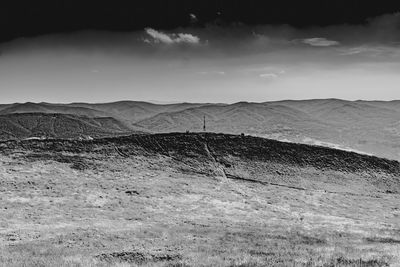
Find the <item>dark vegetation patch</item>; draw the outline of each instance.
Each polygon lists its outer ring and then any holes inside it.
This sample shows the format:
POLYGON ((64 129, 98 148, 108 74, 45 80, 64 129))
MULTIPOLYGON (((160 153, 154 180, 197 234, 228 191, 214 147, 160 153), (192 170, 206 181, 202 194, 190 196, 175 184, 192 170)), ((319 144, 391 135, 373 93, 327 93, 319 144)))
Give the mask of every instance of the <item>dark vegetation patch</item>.
POLYGON ((129 190, 125 191, 125 194, 132 196, 133 195, 140 195, 140 193, 135 190, 129 190))
POLYGON ((229 267, 259 267, 261 266, 257 263, 255 263, 249 262, 251 263, 247 263, 233 264, 229 265, 229 267))
POLYGON ((153 254, 134 251, 128 251, 126 252, 119 252, 107 253, 101 254, 96 256, 99 260, 107 262, 124 262, 136 264, 141 264, 153 262, 169 262, 181 260, 182 256, 178 254, 163 253, 159 253, 153 254))
MULTIPOLYGON (((256 232, 248 231, 234 231, 225 233, 225 235, 220 239, 225 242, 237 242, 237 240, 243 240, 243 241, 251 239, 252 240, 266 240, 264 239, 273 240, 279 240, 288 244, 295 245, 307 245, 311 246, 315 245, 320 246, 327 244, 327 240, 325 238, 303 233, 294 230, 288 232, 277 234, 261 234, 256 232)), ((254 250, 253 253, 257 253, 254 250)))
MULTIPOLYGON (((207 133, 195 133, 191 134, 175 133, 167 134, 143 135, 134 135, 127 137, 108 138, 108 141, 130 147, 139 147, 148 153, 154 153, 181 158, 195 158, 199 160, 210 161, 205 147, 206 143, 216 160, 224 166, 228 168, 233 164, 226 158, 233 157, 237 157, 244 160, 279 163, 291 166, 306 167, 313 167, 317 169, 349 172, 368 173, 386 173, 400 175, 400 163, 396 161, 334 149, 323 147, 281 142, 262 138, 247 136, 207 133)), ((127 154, 132 153, 125 150, 123 151, 127 154)))
POLYGON ((40 138, 44 137, 49 138, 76 138, 80 139, 111 136, 134 133, 133 131, 114 118, 110 117, 91 117, 57 113, 13 113, 0 115, 0 140, 35 138, 40 138))
POLYGON ((372 243, 379 243, 396 244, 400 244, 400 240, 388 237, 367 237, 369 238, 365 238, 365 241, 372 243))
POLYGON ((310 235, 297 234, 293 239, 293 241, 296 241, 297 243, 309 245, 322 245, 327 244, 327 241, 325 239, 317 237, 309 236, 310 235))
POLYGON ((377 267, 390 266, 388 262, 384 259, 372 259, 366 260, 359 258, 361 259, 350 259, 343 257, 339 257, 335 259, 334 259, 329 263, 324 265, 324 267, 339 267, 343 266, 366 267, 377 267))
MULTIPOLYGON (((396 161, 329 148, 299 144, 288 143, 256 137, 224 134, 202 133, 185 134, 181 133, 170 133, 168 134, 139 134, 128 136, 87 140, 73 140, 57 139, 45 140, 11 141, 1 144, 0 151, 4 153, 17 150, 28 150, 39 153, 48 152, 63 152, 79 154, 83 152, 101 154, 106 157, 110 155, 127 158, 136 155, 148 156, 153 155, 162 155, 183 163, 188 162, 199 164, 209 163, 215 160, 223 167, 230 168, 235 165, 235 158, 244 162, 248 161, 255 162, 268 162, 297 167, 312 167, 316 169, 357 173, 369 173, 375 176, 381 174, 400 175, 400 163, 396 161), (209 158, 211 153, 214 159, 209 158)), ((279 175, 283 173, 279 170, 279 175)))

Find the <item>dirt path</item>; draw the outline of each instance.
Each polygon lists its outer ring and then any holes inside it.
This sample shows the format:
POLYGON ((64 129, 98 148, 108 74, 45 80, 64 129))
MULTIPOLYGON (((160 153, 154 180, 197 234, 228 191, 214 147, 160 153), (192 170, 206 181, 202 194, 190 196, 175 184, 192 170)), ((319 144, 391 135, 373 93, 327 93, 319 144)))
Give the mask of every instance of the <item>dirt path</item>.
POLYGON ((212 153, 208 145, 206 139, 204 143, 204 148, 206 152, 208 157, 212 160, 216 173, 220 174, 220 178, 221 176, 223 180, 222 181, 223 183, 228 185, 232 190, 243 197, 244 197, 248 198, 249 196, 241 189, 236 184, 231 182, 228 178, 226 173, 224 167, 220 164, 212 153))

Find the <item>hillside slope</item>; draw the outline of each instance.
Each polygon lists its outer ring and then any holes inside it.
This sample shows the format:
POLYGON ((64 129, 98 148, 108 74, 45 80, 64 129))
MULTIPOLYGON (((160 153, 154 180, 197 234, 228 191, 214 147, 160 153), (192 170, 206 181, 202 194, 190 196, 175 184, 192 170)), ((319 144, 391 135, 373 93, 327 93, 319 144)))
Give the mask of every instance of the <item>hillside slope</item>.
POLYGON ((396 103, 359 101, 347 101, 335 99, 326 99, 322 100, 285 101, 258 103, 252 103, 242 102, 230 105, 212 105, 204 107, 196 107, 177 112, 162 113, 134 124, 153 132, 194 131, 202 131, 203 116, 205 116, 208 131, 237 134, 241 133, 299 143, 323 145, 348 150, 357 151, 393 159, 400 159, 400 130, 399 126, 400 118, 400 110, 396 103))
POLYGON ((72 108, 74 107, 87 108, 98 110, 106 113, 115 118, 128 123, 134 123, 144 119, 149 118, 158 114, 166 112, 175 112, 184 110, 190 108, 202 106, 207 104, 184 103, 174 104, 155 104, 146 102, 136 101, 117 101, 119 102, 103 103, 98 104, 80 103, 74 103, 66 105, 72 108))
POLYGON ((210 174, 217 172, 221 176, 228 176, 240 179, 250 179, 260 182, 279 182, 296 187, 309 186, 313 188, 325 189, 334 185, 345 191, 349 189, 364 192, 368 190, 385 192, 387 191, 400 192, 400 162, 324 147, 288 143, 256 137, 208 133, 196 134, 171 133, 151 135, 143 134, 112 138, 100 139, 81 143, 60 140, 50 141, 40 141, 8 142, 3 145, 7 150, 21 148, 32 150, 39 156, 46 153, 75 152, 82 149, 86 153, 96 153, 102 155, 114 155, 126 157, 157 155, 166 157, 177 161, 178 165, 182 163, 191 171, 195 170, 199 173, 210 174))
POLYGON ((26 113, 53 113, 68 114, 80 116, 95 117, 106 117, 110 114, 102 111, 84 107, 70 107, 63 104, 38 103, 26 102, 28 103, 16 104, 9 105, 5 108, 0 110, 1 115, 11 114, 26 113))
POLYGON ((102 103, 97 104, 87 103, 57 104, 41 102, 43 103, 31 103, 33 102, 9 104, 0 106, 0 115, 26 113, 51 113, 68 114, 93 118, 102 117, 112 117, 133 130, 137 130, 137 127, 131 126, 136 122, 156 115, 160 113, 181 111, 189 108, 202 106, 208 104, 181 103, 177 104, 167 104, 163 105, 137 101, 118 101, 120 102, 102 103))
POLYGON ((282 105, 268 105, 256 103, 239 102, 231 105, 217 105, 192 108, 177 112, 162 113, 151 118, 139 122, 134 125, 148 129, 155 132, 184 131, 201 131, 203 126, 203 118, 205 115, 207 131, 215 132, 234 133, 236 134, 241 133, 256 134, 260 135, 273 132, 286 132, 288 136, 292 133, 296 134, 306 129, 318 131, 327 130, 328 124, 316 120, 308 114, 296 109, 282 105))
POLYGON ((146 134, 81 141, 60 139, 11 141, 0 142, 0 196, 2 200, 0 211, 0 263, 9 266, 171 266, 283 266, 393 266, 400 261, 400 209, 400 169, 399 162, 329 148, 287 143, 255 137, 208 133, 170 134, 146 134))
POLYGON ((161 105, 137 101, 123 101, 97 104, 81 103, 61 104, 39 103, 12 104, 0 106, 0 115, 31 112, 40 113, 52 113, 69 114, 93 118, 104 117, 111 117, 133 131, 137 131, 158 133, 169 132, 202 131, 204 115, 206 119, 207 131, 237 134, 244 133, 256 136, 291 142, 320 145, 400 160, 400 101, 348 101, 337 99, 317 99, 313 100, 289 100, 273 102, 255 103, 241 102, 233 104, 198 104, 186 103, 161 105))
POLYGON ((95 137, 118 135, 132 133, 132 131, 124 125, 113 118, 107 117, 95 118, 91 118, 73 115, 63 114, 35 113, 17 113, 15 114, 0 115, 0 140, 17 139, 21 139, 33 137, 62 138, 95 137))

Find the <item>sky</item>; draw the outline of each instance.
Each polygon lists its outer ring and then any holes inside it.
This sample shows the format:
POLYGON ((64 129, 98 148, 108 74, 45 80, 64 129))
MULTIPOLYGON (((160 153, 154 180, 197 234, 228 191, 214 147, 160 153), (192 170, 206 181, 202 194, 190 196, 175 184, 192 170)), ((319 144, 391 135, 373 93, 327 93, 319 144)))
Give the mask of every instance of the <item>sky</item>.
MULTIPOLYGON (((203 10, 200 5, 190 10, 190 1, 181 10, 178 21, 160 13, 158 9, 154 20, 139 19, 136 23, 119 21, 115 24, 99 19, 89 26, 90 14, 76 24, 61 20, 52 27, 19 23, 0 37, 0 91, 2 103, 27 102, 108 102, 122 100, 132 100, 166 102, 219 102, 230 103, 242 101, 259 102, 287 99, 338 98, 352 100, 387 100, 400 99, 400 13, 393 9, 386 10, 382 7, 380 13, 370 13, 368 8, 353 16, 347 12, 323 17, 316 6, 314 10, 303 11, 304 15, 318 14, 314 20, 293 14, 290 10, 268 18, 272 11, 266 8, 264 20, 263 12, 253 6, 241 13, 242 6, 234 8, 222 1, 203 10)), ((357 10, 357 1, 347 1, 353 9, 357 10)))

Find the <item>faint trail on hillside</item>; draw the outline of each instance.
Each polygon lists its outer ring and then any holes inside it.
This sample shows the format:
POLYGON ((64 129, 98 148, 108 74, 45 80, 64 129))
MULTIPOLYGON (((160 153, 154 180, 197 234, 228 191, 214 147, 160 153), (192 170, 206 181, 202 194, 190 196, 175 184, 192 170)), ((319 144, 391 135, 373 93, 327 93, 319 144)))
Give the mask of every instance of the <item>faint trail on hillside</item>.
MULTIPOLYGON (((204 141, 204 148, 206 152, 208 157, 212 160, 215 169, 222 175, 223 181, 227 183, 232 189, 241 195, 245 197, 250 197, 235 185, 235 183, 232 183, 228 180, 234 180, 246 182, 256 183, 264 185, 271 186, 282 187, 295 190, 304 191, 323 191, 321 190, 317 190, 309 189, 301 187, 287 185, 256 180, 237 176, 229 174, 227 174, 224 168, 218 161, 211 151, 207 143, 206 138, 204 141)), ((323 190, 324 193, 331 194, 346 195, 357 196, 363 196, 372 197, 369 195, 360 194, 348 192, 339 192, 323 190)))
POLYGON ((121 150, 114 144, 114 148, 117 153, 121 156, 125 158, 127 158, 130 156, 128 155, 121 150))
POLYGON ((170 152, 169 154, 168 150, 163 147, 157 140, 158 139, 154 139, 155 144, 159 149, 160 147, 160 149, 162 153, 163 154, 167 156, 169 156, 170 152))
POLYGON ((339 192, 324 190, 309 189, 307 188, 293 186, 280 184, 262 181, 246 178, 241 177, 229 174, 227 174, 227 178, 233 180, 241 181, 246 182, 255 183, 267 186, 271 186, 282 187, 301 191, 316 192, 322 192, 328 194, 347 195, 354 196, 373 197, 373 195, 364 194, 360 194, 348 192, 339 192))
POLYGON ((208 157, 211 159, 215 166, 214 166, 215 168, 221 175, 224 179, 226 182, 227 178, 226 173, 222 166, 219 165, 216 159, 212 153, 211 152, 208 146, 207 142, 204 142, 204 147, 208 157))
POLYGON ((228 178, 234 180, 238 180, 248 182, 256 183, 264 185, 270 185, 282 187, 298 190, 305 191, 309 191, 309 189, 304 188, 300 187, 285 185, 275 183, 260 181, 252 179, 246 178, 241 177, 228 174, 227 177, 228 178))
POLYGON ((228 184, 231 188, 239 194, 244 197, 248 197, 248 195, 241 190, 238 186, 230 182, 225 171, 224 167, 220 164, 212 153, 207 143, 207 141, 205 138, 204 143, 204 148, 206 152, 208 157, 212 160, 214 167, 218 174, 219 173, 220 173, 224 183, 228 184))

